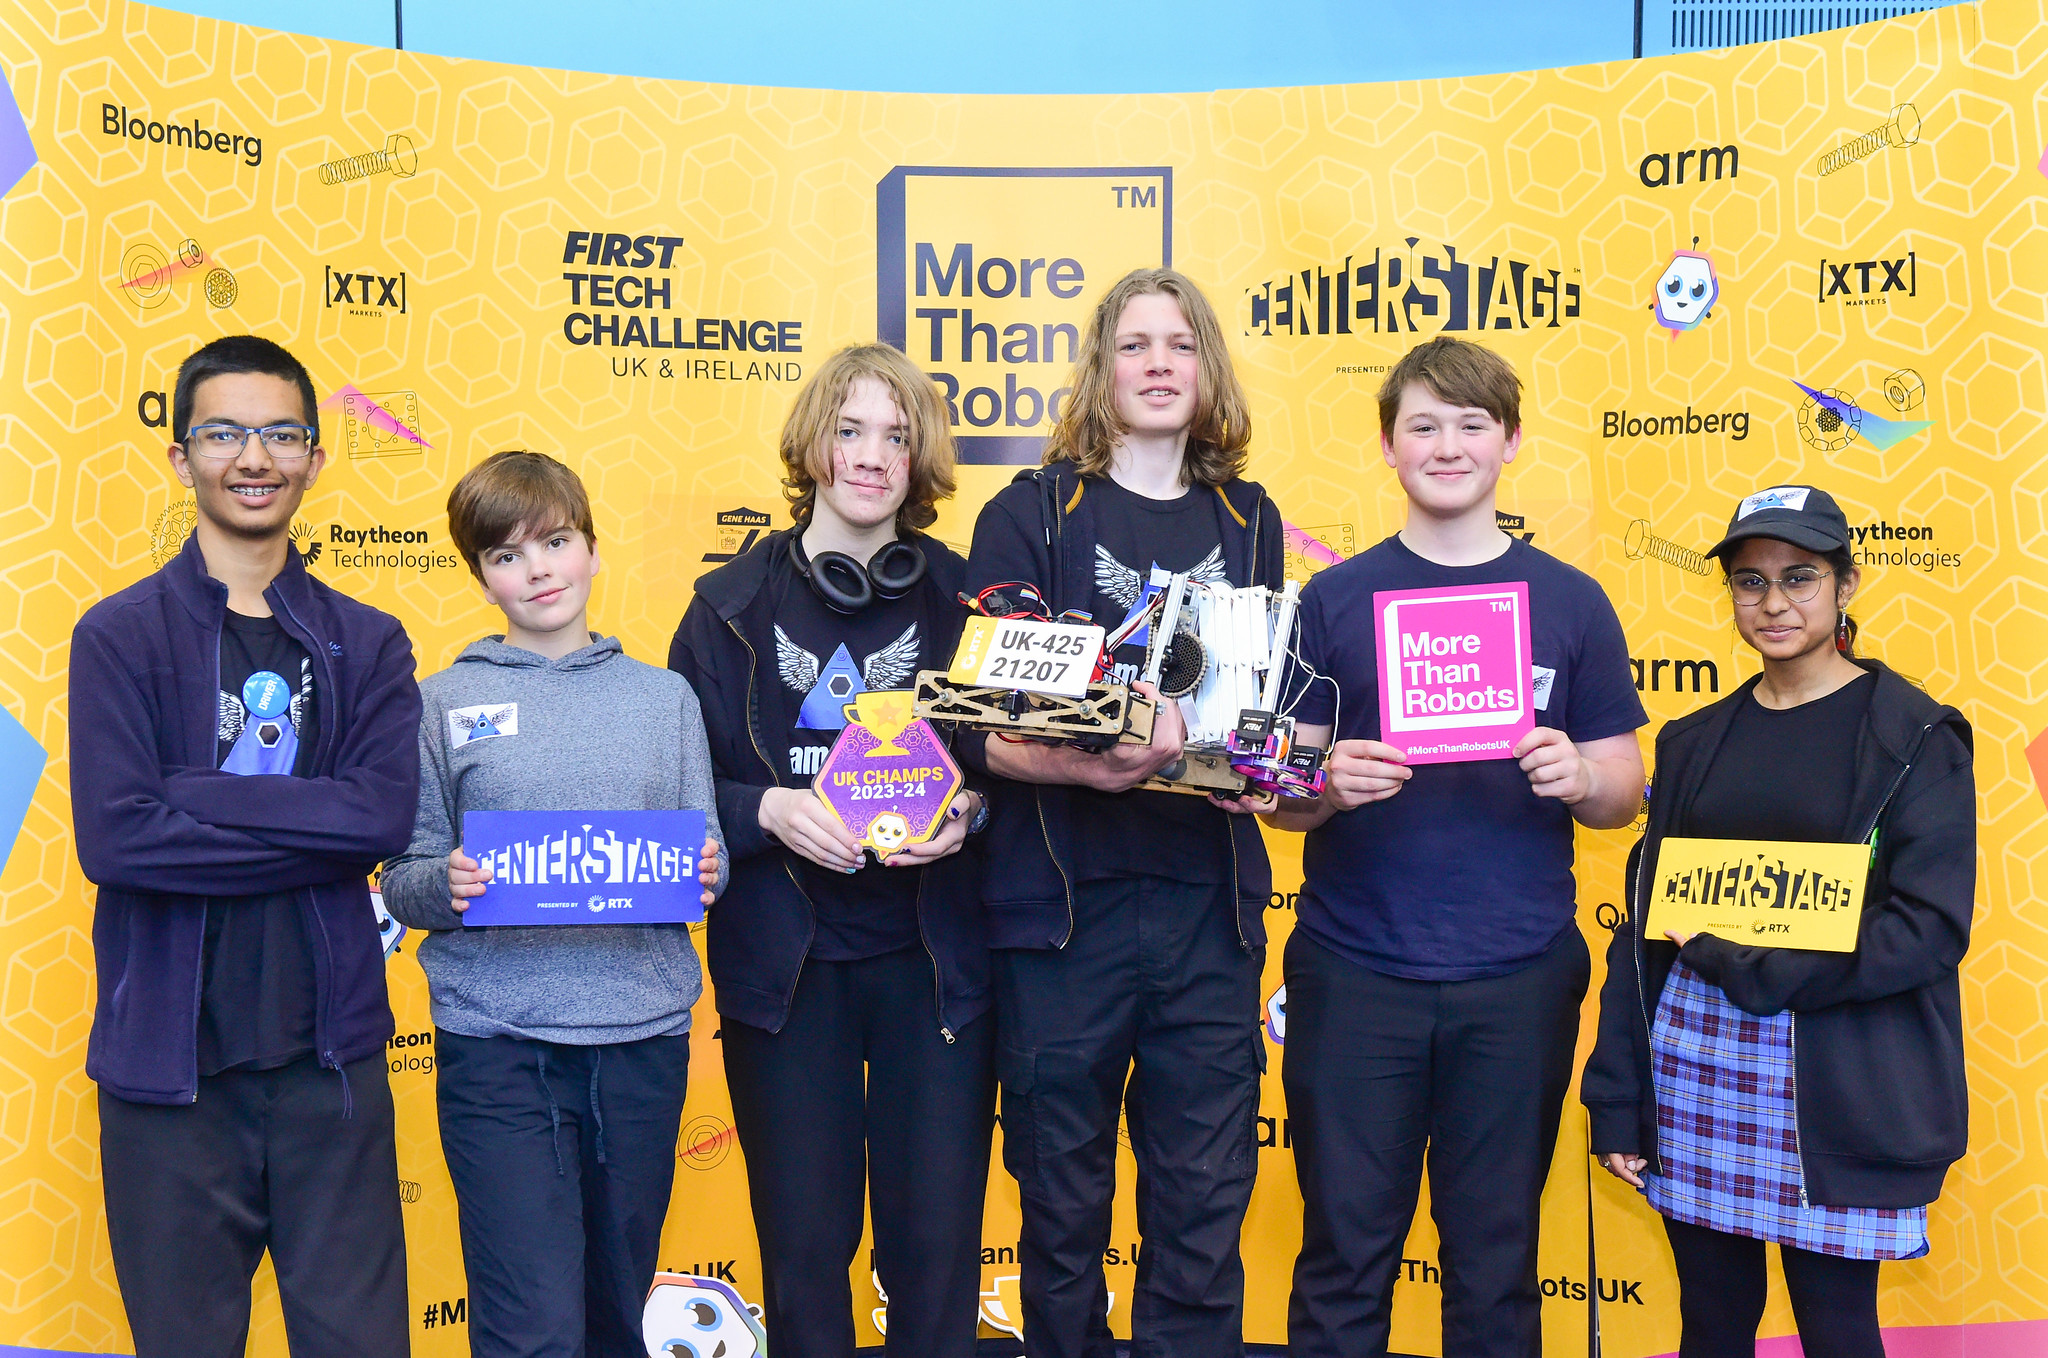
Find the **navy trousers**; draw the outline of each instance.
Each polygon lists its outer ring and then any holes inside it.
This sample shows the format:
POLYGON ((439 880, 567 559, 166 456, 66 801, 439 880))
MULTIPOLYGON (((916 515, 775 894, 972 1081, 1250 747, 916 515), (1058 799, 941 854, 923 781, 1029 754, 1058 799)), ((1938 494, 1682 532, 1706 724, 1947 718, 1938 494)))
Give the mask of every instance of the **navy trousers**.
POLYGON ((503 1037, 478 1039, 436 1030, 437 1098, 442 1145, 456 1193, 468 1289, 468 1319, 472 1358, 646 1358, 640 1319, 656 1267, 661 1230, 670 1200, 687 1079, 689 1038, 685 1035, 606 1045, 576 1046, 503 1037))
POLYGON ((1142 1240, 1132 1303, 1133 1358, 1241 1358, 1244 1277, 1238 1242, 1255 1177, 1257 1105, 1264 1054, 1258 990, 1264 950, 1241 944, 1232 888, 1141 877, 1081 883, 1075 889, 1076 930, 1063 950, 998 950, 994 958, 1005 1165, 1019 1182, 1022 1217, 1020 1264, 1025 1346, 1031 1358, 1113 1358, 1103 1260, 1110 1239, 1119 1111, 1125 1116, 1137 1165, 1137 1217, 1142 1240))
POLYGON ((405 1247, 398 1193, 391 1094, 382 1054, 344 1066, 344 1074, 319 1067, 312 1055, 268 1071, 230 1071, 200 1079, 196 1102, 181 1106, 144 1105, 99 1093, 103 1181, 111 1251, 138 1358, 243 1358, 251 1310, 250 1282, 267 1247, 272 1256, 292 1358, 402 1358, 410 1352, 405 1247))

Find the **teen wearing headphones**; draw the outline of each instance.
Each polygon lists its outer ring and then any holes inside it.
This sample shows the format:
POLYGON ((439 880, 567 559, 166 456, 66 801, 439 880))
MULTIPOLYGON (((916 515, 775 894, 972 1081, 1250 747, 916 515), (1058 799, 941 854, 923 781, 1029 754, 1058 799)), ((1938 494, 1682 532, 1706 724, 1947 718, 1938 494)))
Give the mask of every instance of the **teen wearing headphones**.
POLYGON ((795 525, 700 579, 669 659, 699 694, 709 732, 719 815, 731 857, 731 886, 708 920, 708 958, 723 1030, 724 1060, 762 1254, 764 1323, 778 1358, 849 1358, 855 1347, 848 1271, 862 1236, 863 1185, 871 1196, 877 1278, 888 1299, 887 1352, 894 1358, 967 1358, 976 1348, 981 1228, 994 1107, 993 1036, 977 855, 958 852, 987 815, 980 792, 961 792, 938 836, 875 864, 812 791, 812 778, 847 721, 843 708, 861 691, 911 688, 916 670, 948 665, 963 625, 964 560, 922 531, 954 488, 954 454, 946 407, 933 383, 899 351, 876 343, 834 353, 798 395, 779 440, 795 525))
POLYGON ((1927 1207, 1966 1148, 1969 1112, 1958 969, 1968 946, 1975 898, 1976 815, 1969 722, 1879 662, 1856 656, 1848 606, 1860 583, 1845 515, 1828 493, 1810 485, 1780 485, 1743 498, 1717 546, 1741 639, 1758 652, 1762 672, 1716 703, 1667 724, 1659 734, 1647 829, 1630 862, 1631 908, 1610 944, 1596 1045, 1581 1079, 1595 1156, 1663 1216, 1680 1283, 1681 1353, 1690 1358, 1752 1355, 1766 1299, 1766 1242, 1777 1242, 1803 1349, 1811 1358, 1883 1358, 1876 1298, 1880 1261, 1928 1254, 1927 1207), (1733 840, 1826 841, 1873 845, 1855 950, 1840 952, 1745 946, 1713 935, 1639 929, 1661 846, 1670 835, 1733 840))

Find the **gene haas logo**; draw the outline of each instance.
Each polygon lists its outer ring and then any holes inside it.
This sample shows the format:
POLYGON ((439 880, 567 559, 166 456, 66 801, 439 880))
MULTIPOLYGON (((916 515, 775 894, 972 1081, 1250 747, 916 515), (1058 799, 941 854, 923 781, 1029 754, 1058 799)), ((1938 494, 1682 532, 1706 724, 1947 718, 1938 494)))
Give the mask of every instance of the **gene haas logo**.
POLYGON ((586 822, 579 830, 568 830, 513 842, 484 856, 495 881, 507 885, 601 885, 694 882, 697 868, 695 850, 689 845, 671 845, 643 837, 623 838, 610 828, 586 822))
POLYGON ((1722 862, 1665 874, 1662 895, 1666 901, 1756 909, 1807 911, 1830 913, 1855 908, 1861 883, 1809 869, 1795 868, 1760 853, 1749 857, 1732 857, 1722 862))
POLYGON ((151 120, 145 111, 132 111, 124 105, 102 103, 102 132, 107 136, 238 157, 249 167, 259 167, 262 162, 262 142, 260 137, 208 129, 195 116, 189 126, 181 123, 151 120))
POLYGON ((1894 292, 1908 298, 1917 297, 1917 252, 1910 249, 1904 257, 1845 262, 1822 259, 1817 269, 1816 296, 1818 301, 1825 302, 1841 297, 1848 306, 1888 305, 1894 292))
POLYGON ((1580 315, 1581 287, 1559 269, 1498 254, 1460 259, 1458 246, 1445 244, 1439 253, 1423 248, 1419 237, 1409 237, 1404 248, 1375 247, 1369 255, 1347 255, 1341 263, 1309 265, 1245 289, 1247 335, 1346 335, 1355 333, 1396 334, 1554 328, 1580 315))
POLYGON ((676 251, 686 240, 681 236, 574 230, 566 233, 561 264, 582 266, 562 273, 573 309, 563 316, 562 332, 571 345, 648 351, 648 357, 614 356, 613 375, 700 378, 727 381, 800 381, 802 365, 788 360, 756 361, 660 358, 651 373, 646 365, 657 350, 785 355, 804 352, 801 320, 676 316, 672 278, 676 251))

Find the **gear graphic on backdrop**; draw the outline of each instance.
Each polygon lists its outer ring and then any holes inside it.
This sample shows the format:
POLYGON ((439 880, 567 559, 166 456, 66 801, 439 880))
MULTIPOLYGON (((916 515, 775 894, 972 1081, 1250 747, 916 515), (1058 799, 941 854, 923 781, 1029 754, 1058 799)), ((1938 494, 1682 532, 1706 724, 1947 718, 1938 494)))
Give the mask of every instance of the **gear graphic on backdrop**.
POLYGON ((238 292, 235 276, 225 268, 216 267, 208 272, 202 282, 208 302, 215 308, 226 308, 234 305, 238 292))
MULTIPOLYGON (((1795 380, 1793 384, 1807 396, 1798 410, 1798 426, 1802 439, 1821 451, 1838 451, 1859 437, 1881 452, 1931 427, 1929 420, 1893 421, 1860 408, 1848 393, 1835 389, 1812 388, 1795 380)), ((1924 400, 1924 386, 1916 373, 1904 369, 1886 379, 1887 398, 1895 405, 1915 405, 1924 400), (1892 394, 1895 381, 1898 385, 1898 395, 1892 394)))
POLYGON ((197 523, 196 499, 189 497, 175 501, 157 516, 151 528, 150 551, 154 565, 160 568, 177 555, 197 523))

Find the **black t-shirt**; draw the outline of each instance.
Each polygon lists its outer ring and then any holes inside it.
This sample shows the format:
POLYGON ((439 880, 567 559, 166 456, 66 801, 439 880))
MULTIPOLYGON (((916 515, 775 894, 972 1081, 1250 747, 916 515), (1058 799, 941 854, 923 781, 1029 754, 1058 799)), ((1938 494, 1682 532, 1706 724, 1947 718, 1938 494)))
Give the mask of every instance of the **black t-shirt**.
MULTIPOLYGON (((1198 485, 1174 500, 1155 500, 1136 494, 1108 478, 1091 478, 1086 484, 1096 527, 1093 621, 1112 632, 1147 595, 1152 568, 1190 575, 1199 582, 1244 585, 1249 581, 1227 581, 1215 490, 1198 485)), ((1072 804, 1079 881, 1144 875, 1202 884, 1219 884, 1231 880, 1228 815, 1203 797, 1154 791, 1129 791, 1117 795, 1075 787, 1072 804)), ((1141 677, 1150 628, 1140 630, 1113 655, 1113 682, 1129 684, 1141 677)))
POLYGON ((1742 700, 1692 802, 1671 833, 1689 837, 1836 843, 1845 833, 1855 772, 1857 738, 1877 683, 1867 672, 1828 695, 1789 709, 1768 709, 1751 695, 1742 700))
MULTIPOLYGON (((315 982, 313 961, 302 909, 291 892, 209 900, 206 916, 198 1045, 198 1073, 209 1076, 230 1069, 269 1070, 315 1051, 315 982)), ((229 611, 226 615, 219 651, 218 761, 224 773, 306 775, 317 743, 316 699, 311 659, 274 618, 249 617, 229 611)))
MULTIPOLYGON (((779 592, 774 601, 776 681, 763 684, 762 723, 764 735, 778 746, 769 756, 785 758, 791 784, 807 787, 847 723, 843 707, 864 691, 911 688, 918 669, 943 666, 951 656, 927 655, 914 593, 895 601, 878 599, 864 611, 849 615, 833 611, 792 571, 777 571, 768 587, 779 592)), ((885 867, 869 855, 855 874, 839 874, 799 859, 800 880, 814 907, 817 929, 809 956, 828 961, 848 961, 879 956, 919 942, 916 897, 920 874, 914 869, 885 867)))
MULTIPOLYGON (((1372 970, 1414 980, 1451 981, 1507 974, 1543 955, 1575 919, 1574 822, 1561 801, 1536 797, 1514 758, 1418 765, 1396 795, 1339 813, 1306 837, 1298 924, 1324 945, 1372 970)), ((1412 552, 1397 535, 1313 578, 1300 597, 1300 656, 1316 672, 1336 682, 1309 682, 1293 712, 1302 723, 1327 724, 1336 716, 1336 739, 1381 739, 1374 595, 1379 591, 1525 582, 1529 593, 1536 721, 1581 744, 1630 733, 1648 720, 1635 689, 1622 629, 1608 599, 1593 578, 1519 540, 1491 562, 1465 567, 1440 566, 1412 552)))

